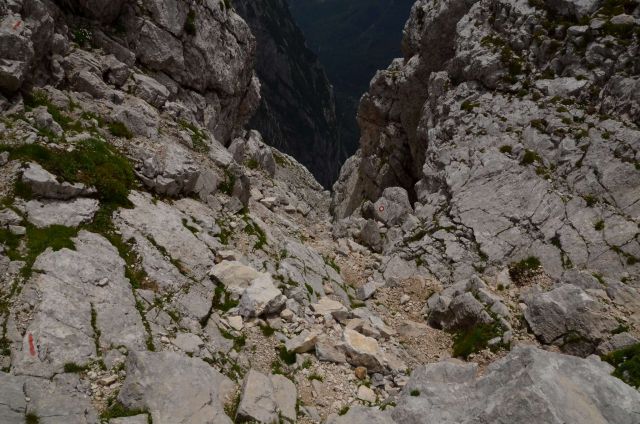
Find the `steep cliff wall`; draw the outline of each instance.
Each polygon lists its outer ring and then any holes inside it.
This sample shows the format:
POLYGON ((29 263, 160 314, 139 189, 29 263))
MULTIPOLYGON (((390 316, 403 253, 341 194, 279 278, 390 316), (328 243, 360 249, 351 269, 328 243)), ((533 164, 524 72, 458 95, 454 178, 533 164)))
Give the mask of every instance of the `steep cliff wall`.
POLYGON ((357 149, 359 134, 356 118, 358 103, 363 93, 367 91, 370 80, 378 69, 384 68, 390 60, 400 54, 401 30, 408 17, 413 0, 288 0, 296 21, 303 31, 311 49, 317 53, 334 87, 336 98, 336 106, 341 132, 342 143, 350 155, 357 149))
POLYGON ((552 1, 546 3, 454 0, 442 2, 417 1, 404 31, 403 56, 377 74, 361 103, 358 116, 362 132, 359 152, 348 160, 335 187, 333 210, 338 218, 371 210, 368 201, 376 201, 387 187, 401 186, 416 205, 418 242, 406 247, 411 254, 424 259, 439 276, 460 276, 532 256, 538 257, 550 274, 557 278, 575 267, 623 281, 637 280, 640 251, 638 228, 640 199, 638 90, 640 78, 638 7, 636 2, 587 3, 552 1), (444 226, 452 239, 433 238, 444 226))
POLYGON ((307 47, 303 35, 294 22, 285 0, 267 0, 259 2, 247 0, 233 2, 238 12, 248 23, 257 41, 257 55, 256 70, 262 85, 262 100, 256 113, 251 121, 251 125, 260 131, 268 143, 293 156, 308 168, 323 185, 328 187, 336 180, 339 168, 346 156, 340 137, 332 88, 318 59, 307 47))

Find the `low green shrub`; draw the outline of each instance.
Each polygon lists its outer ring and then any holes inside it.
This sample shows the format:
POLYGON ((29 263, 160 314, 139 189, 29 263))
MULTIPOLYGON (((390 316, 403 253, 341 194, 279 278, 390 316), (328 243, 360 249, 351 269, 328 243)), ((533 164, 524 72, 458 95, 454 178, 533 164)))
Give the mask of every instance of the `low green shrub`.
POLYGON ((512 280, 517 283, 522 282, 523 279, 530 277, 540 270, 541 264, 540 260, 537 257, 531 256, 516 263, 512 263, 509 267, 509 274, 512 280))

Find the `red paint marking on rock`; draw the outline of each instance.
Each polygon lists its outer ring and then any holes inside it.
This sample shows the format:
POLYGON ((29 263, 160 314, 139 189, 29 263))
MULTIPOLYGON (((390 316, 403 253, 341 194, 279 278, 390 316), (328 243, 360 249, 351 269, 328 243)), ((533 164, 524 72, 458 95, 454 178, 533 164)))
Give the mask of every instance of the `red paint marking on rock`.
POLYGON ((385 208, 384 207, 382 204, 379 208, 379 211, 382 212, 383 212, 385 208))
POLYGON ((32 334, 30 333, 28 337, 29 345, 29 351, 31 356, 36 356, 36 351, 34 342, 34 338, 32 334))
POLYGON ((17 30, 22 24, 22 21, 18 21, 14 24, 13 29, 13 30, 17 30))

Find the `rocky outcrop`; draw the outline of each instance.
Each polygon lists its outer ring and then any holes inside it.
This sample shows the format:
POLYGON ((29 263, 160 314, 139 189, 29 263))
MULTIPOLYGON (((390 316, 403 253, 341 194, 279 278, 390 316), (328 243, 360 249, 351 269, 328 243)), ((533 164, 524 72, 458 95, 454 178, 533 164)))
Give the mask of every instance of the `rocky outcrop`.
MULTIPOLYGON (((196 75, 184 75, 176 63, 147 61, 179 40, 186 56, 193 39, 212 35, 202 29, 219 28, 221 38, 245 26, 223 3, 193 3, 182 21, 186 3, 113 3, 100 9, 95 2, 40 2, 32 0, 1 5, 2 17, 19 14, 30 28, 24 35, 35 41, 35 21, 50 24, 47 42, 68 44, 61 57, 39 56, 17 93, 4 90, 0 103, 0 395, 0 422, 142 423, 229 423, 235 420, 320 422, 352 406, 356 420, 421 421, 430 414, 454 416, 457 422, 480 416, 489 422, 523 413, 570 422, 624 422, 638 403, 625 384, 638 385, 632 366, 637 350, 640 302, 634 275, 615 277, 615 270, 634 271, 633 255, 601 274, 580 264, 554 279, 546 257, 530 257, 505 265, 497 259, 505 236, 514 246, 534 233, 537 223, 562 227, 569 219, 593 249, 601 234, 613 254, 630 255, 634 203, 620 213, 622 200, 594 203, 604 214, 588 234, 591 217, 574 197, 571 213, 555 220, 553 203, 536 207, 521 234, 512 229, 529 205, 526 194, 516 195, 505 232, 492 235, 493 227, 470 212, 475 201, 486 215, 502 207, 492 184, 475 193, 467 188, 448 199, 453 208, 446 213, 434 202, 413 201, 422 191, 395 186, 380 190, 380 198, 362 203, 362 215, 331 224, 328 195, 303 165, 266 144, 258 132, 238 128, 236 94, 217 104, 214 97, 225 91, 223 78, 251 49, 250 39, 230 58, 196 75), (595 351, 615 367, 518 346, 512 353, 497 352, 525 343, 585 356, 595 351), (160 30, 158 48, 140 53, 138 44, 152 24, 160 30), (390 409, 384 414, 354 408, 380 402, 390 409), (423 367, 453 354, 474 363, 464 365, 450 361, 423 367), (211 107, 225 110, 222 117, 196 113, 211 107), (143 26, 136 34, 126 27, 133 21, 143 26), (477 365, 488 370, 484 377, 474 377, 477 365), (208 85, 213 74, 221 78, 219 86, 208 85), (469 399, 461 408, 451 406, 461 398, 469 399), (487 400, 498 409, 486 410, 487 400)), ((479 167, 502 164, 501 173, 449 180, 455 187, 500 179, 505 185, 524 180, 513 161, 518 150, 495 152, 479 134, 479 167)), ((541 92, 573 92, 585 79, 539 84, 541 92)), ((452 160, 474 152, 475 144, 464 138, 452 160)), ((560 246, 567 256, 576 253, 559 229, 560 246)), ((233 79, 233 85, 252 73, 244 67, 233 79)), ((443 91, 441 107, 458 100, 443 91)), ((501 111, 519 100, 492 103, 501 111)), ((473 100, 489 109, 490 98, 473 100)), ((438 152, 456 148, 442 143, 438 152)))
POLYGON ((148 352, 131 352, 127 362, 127 377, 118 398, 122 405, 133 410, 147 410, 155 422, 212 423, 231 423, 232 421, 225 415, 223 407, 233 393, 234 385, 228 378, 216 371, 200 359, 193 359, 169 352, 156 353, 148 352))
POLYGON ((263 2, 256 2, 249 0, 241 0, 233 2, 238 12, 247 22, 256 38, 257 50, 256 70, 261 83, 262 101, 249 124, 262 133, 269 144, 290 155, 307 167, 321 184, 328 188, 335 179, 346 154, 340 138, 332 88, 318 59, 307 47, 304 36, 296 25, 285 0, 271 0, 263 2))
POLYGON ((396 225, 403 228, 387 233, 383 253, 399 252, 406 257, 418 257, 437 278, 456 280, 469 277, 476 268, 490 274, 509 264, 531 256, 537 257, 548 274, 557 279, 572 268, 588 270, 617 280, 636 280, 640 255, 637 225, 640 181, 637 174, 638 122, 633 96, 621 94, 620 87, 631 87, 639 72, 637 7, 633 4, 613 10, 593 3, 548 2, 549 6, 517 2, 455 0, 436 3, 421 0, 415 4, 404 31, 403 58, 396 59, 387 70, 378 72, 361 103, 359 115, 362 133, 359 152, 347 161, 334 188, 333 211, 338 219, 354 214, 370 217, 367 201, 388 204, 384 191, 392 187, 405 188, 416 213, 396 225), (606 39, 611 45, 611 54, 602 51, 606 39), (555 17, 563 12, 565 21, 555 17))
MULTIPOLYGON (((85 91, 98 98, 107 98, 110 93, 105 81, 123 85, 127 80, 128 68, 136 64, 149 70, 153 76, 133 75, 136 94, 155 106, 170 109, 179 98, 185 107, 178 113, 187 121, 196 120, 211 131, 218 140, 226 144, 250 118, 259 101, 259 83, 253 73, 255 41, 247 25, 231 10, 212 3, 149 0, 140 5, 121 1, 113 2, 72 0, 59 3, 62 11, 51 3, 18 1, 11 3, 2 20, 3 58, 0 86, 5 94, 12 94, 24 85, 45 82, 66 83, 78 91, 85 91), (96 61, 71 46, 72 41, 81 47, 89 45, 103 48, 106 58, 96 61), (78 14, 98 23, 89 25, 77 19, 78 14), (15 49, 7 47, 17 43, 23 47, 15 49), (65 12, 69 19, 61 19, 65 12)), ((140 114, 135 111, 123 111, 118 114, 140 114)))
POLYGON ((352 409, 345 416, 333 418, 332 423, 370 422, 407 424, 422 422, 456 423, 463 422, 500 422, 506 419, 511 423, 528 423, 532 420, 550 423, 576 422, 593 423, 601 422, 634 423, 639 410, 640 400, 639 393, 609 375, 609 366, 596 358, 582 359, 543 351, 530 347, 519 347, 507 356, 491 365, 482 377, 477 377, 477 366, 451 361, 428 365, 416 371, 404 389, 395 407, 391 411, 377 412, 367 409, 352 409))

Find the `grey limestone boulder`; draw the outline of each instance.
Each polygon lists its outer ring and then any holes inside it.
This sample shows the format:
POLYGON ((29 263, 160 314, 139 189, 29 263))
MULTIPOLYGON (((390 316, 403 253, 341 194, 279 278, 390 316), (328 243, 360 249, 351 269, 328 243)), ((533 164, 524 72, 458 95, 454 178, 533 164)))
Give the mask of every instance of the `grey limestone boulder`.
POLYGON ((282 309, 286 301, 286 297, 281 292, 275 285, 270 275, 266 274, 265 273, 253 280, 244 291, 240 299, 239 310, 240 314, 245 317, 254 317, 277 313, 282 309))
POLYGON ((409 424, 432 422, 443 424, 476 423, 483 422, 521 424, 539 423, 558 424, 569 423, 602 424, 606 423, 635 424, 640 410, 640 393, 611 375, 612 367, 596 358, 583 358, 544 351, 531 346, 518 346, 503 358, 490 365, 483 375, 479 376, 477 365, 451 360, 423 366, 415 370, 396 402, 396 407, 383 412, 372 408, 352 408, 345 416, 336 418, 330 422, 342 423, 363 422, 409 424))
POLYGON ((248 420, 266 424, 278 422, 281 417, 291 422, 295 422, 296 418, 296 409, 297 391, 293 382, 284 376, 278 375, 265 375, 252 369, 246 374, 240 402, 235 419, 248 420))
POLYGON ((568 284, 563 284, 547 292, 541 293, 531 293, 525 296, 524 301, 527 306, 524 316, 535 335, 545 343, 558 345, 566 352, 582 356, 586 356, 594 352, 599 343, 610 336, 612 331, 620 325, 607 311, 606 305, 598 299, 578 287, 568 284))
POLYGON ((231 144, 228 149, 234 157, 235 161, 250 168, 261 167, 268 175, 273 176, 276 170, 276 163, 271 148, 265 144, 259 132, 251 130, 243 137, 236 138, 231 144))
POLYGON ((80 196, 86 196, 96 194, 95 188, 88 188, 84 185, 80 183, 59 182, 56 176, 52 174, 36 163, 31 162, 27 165, 22 174, 22 181, 29 186, 32 192, 35 196, 52 199, 68 199, 80 196))
POLYGON ((126 407, 132 409, 144 409, 148 410, 154 422, 163 423, 208 424, 231 424, 231 419, 224 414, 224 406, 233 392, 235 384, 204 361, 172 352, 130 352, 126 365, 127 377, 117 399, 126 407))

